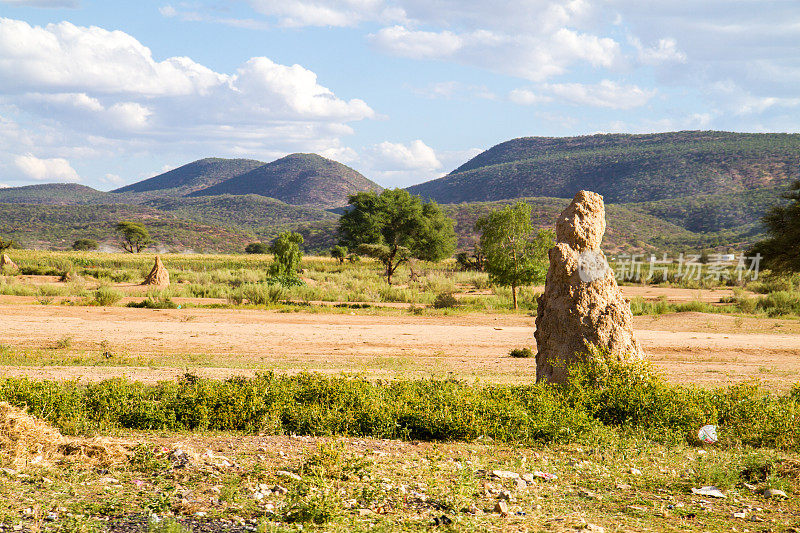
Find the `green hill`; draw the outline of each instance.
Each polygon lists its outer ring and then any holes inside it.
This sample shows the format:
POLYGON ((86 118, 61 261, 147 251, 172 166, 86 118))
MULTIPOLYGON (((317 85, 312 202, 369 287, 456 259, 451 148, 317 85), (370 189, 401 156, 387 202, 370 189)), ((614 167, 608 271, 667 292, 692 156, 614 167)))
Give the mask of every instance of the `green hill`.
POLYGON ((0 235, 14 240, 29 248, 43 248, 68 249, 78 238, 90 238, 98 240, 104 246, 117 247, 115 224, 121 220, 130 220, 144 223, 158 246, 169 250, 180 251, 192 250, 198 252, 241 252, 248 243, 253 241, 254 237, 245 232, 183 219, 143 206, 115 205, 87 205, 77 206, 18 204, 0 204, 0 235))
POLYGON ((378 191, 383 189, 353 169, 335 161, 313 154, 292 154, 211 187, 194 192, 188 196, 194 197, 225 194, 236 195, 254 194, 274 198, 293 205, 304 205, 322 208, 333 208, 346 205, 348 196, 357 192, 373 190, 378 191))
MULTIPOLYGON (((659 236, 671 235, 678 239, 694 241, 698 236, 683 228, 647 214, 634 212, 624 206, 606 205, 607 228, 602 247, 608 251, 643 249, 656 249, 659 236)), ((554 229, 555 220, 558 215, 569 203, 568 199, 548 198, 523 198, 521 199, 442 205, 447 215, 454 219, 459 249, 471 249, 480 237, 474 231, 474 225, 478 218, 490 212, 521 200, 531 205, 533 225, 538 229, 554 229)))
POLYGON ((730 193, 784 185, 800 177, 800 134, 751 134, 720 132, 676 132, 672 133, 642 135, 612 134, 559 138, 529 137, 504 142, 482 153, 444 177, 410 187, 410 192, 445 203, 484 201, 526 197, 547 197, 570 198, 580 189, 592 190, 603 195, 607 203, 645 202, 703 194, 730 193))
POLYGON ((164 197, 176 197, 185 196, 193 192, 213 186, 265 164, 261 161, 246 159, 205 158, 182 166, 167 172, 139 182, 114 190, 113 193, 140 193, 143 198, 164 197))
POLYGON ((250 232, 260 235, 271 235, 275 233, 275 228, 279 228, 314 222, 336 220, 338 216, 328 211, 306 206, 293 206, 272 198, 252 194, 248 195, 229 195, 182 198, 159 199, 148 201, 146 205, 162 212, 170 213, 178 217, 203 223, 223 226, 250 232))
POLYGON ((0 188, 0 203, 37 204, 60 205, 79 205, 103 202, 114 203, 109 193, 102 192, 87 186, 71 183, 51 183, 9 188, 0 188))

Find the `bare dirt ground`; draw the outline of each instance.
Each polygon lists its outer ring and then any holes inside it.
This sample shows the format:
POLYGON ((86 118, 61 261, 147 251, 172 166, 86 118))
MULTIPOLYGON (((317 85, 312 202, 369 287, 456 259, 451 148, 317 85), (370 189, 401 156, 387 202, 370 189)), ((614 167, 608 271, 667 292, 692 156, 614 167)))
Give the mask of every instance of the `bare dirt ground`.
MULTIPOLYGON (((508 357, 510 349, 534 345, 532 316, 488 314, 437 316, 301 313, 255 310, 201 309, 152 310, 119 307, 49 306, 33 305, 18 297, 1 297, 0 302, 0 344, 18 349, 16 356, 5 355, 0 375, 56 379, 98 380, 118 376, 150 382, 175 378, 187 371, 215 378, 270 370, 293 373, 306 370, 334 373, 355 372, 374 378, 447 376, 503 383, 521 383, 535 380, 535 360, 508 357)), ((637 333, 649 358, 671 381, 715 387, 758 377, 771 386, 784 389, 800 380, 800 321, 748 318, 715 314, 685 313, 655 317, 635 317, 637 333)), ((647 297, 688 298, 719 298, 724 291, 698 291, 626 287, 647 297)))

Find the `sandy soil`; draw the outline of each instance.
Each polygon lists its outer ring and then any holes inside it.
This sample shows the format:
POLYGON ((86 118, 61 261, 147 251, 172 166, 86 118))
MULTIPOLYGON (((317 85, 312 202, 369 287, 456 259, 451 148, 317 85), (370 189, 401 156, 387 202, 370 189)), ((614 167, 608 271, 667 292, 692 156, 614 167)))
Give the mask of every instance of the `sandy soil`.
MULTIPOLYGON (((173 379, 188 370, 201 375, 220 377, 270 370, 294 373, 307 369, 333 373, 355 372, 379 378, 445 376, 509 383, 529 382, 535 379, 535 361, 507 357, 512 348, 533 345, 534 317, 511 315, 470 315, 449 317, 381 316, 358 314, 292 313, 253 310, 195 309, 166 310, 28 305, 4 299, 0 300, 0 344, 27 349, 22 360, 7 361, 0 371, 4 375, 26 375, 41 378, 98 380, 116 375, 147 381, 173 379), (69 339, 67 348, 55 349, 59 339, 69 339)), ((800 321, 744 318, 716 314, 684 313, 657 317, 636 317, 637 334, 650 358, 672 381, 716 386, 756 378, 783 389, 800 380, 800 321)))

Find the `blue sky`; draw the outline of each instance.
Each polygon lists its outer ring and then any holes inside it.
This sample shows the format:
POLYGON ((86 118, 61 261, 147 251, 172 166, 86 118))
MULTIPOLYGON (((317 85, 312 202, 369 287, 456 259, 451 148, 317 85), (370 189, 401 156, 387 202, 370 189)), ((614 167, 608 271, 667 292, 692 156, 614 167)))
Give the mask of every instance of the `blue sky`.
POLYGON ((656 1, 644 0, 495 0, 276 0, 123 2, 80 0, 0 0, 0 186, 73 181, 108 191, 203 157, 245 157, 269 161, 291 152, 316 152, 350 165, 384 186, 406 186, 443 175, 486 148, 515 137, 578 135, 602 132, 652 132, 694 129, 792 133, 800 130, 800 7, 797 1, 731 0, 656 1))

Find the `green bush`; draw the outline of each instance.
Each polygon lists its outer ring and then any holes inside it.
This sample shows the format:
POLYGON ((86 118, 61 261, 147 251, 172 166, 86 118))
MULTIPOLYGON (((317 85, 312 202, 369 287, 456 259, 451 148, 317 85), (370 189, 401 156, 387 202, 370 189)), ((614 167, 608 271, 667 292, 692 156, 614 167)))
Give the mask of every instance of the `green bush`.
POLYGON ((433 307, 436 309, 443 309, 454 308, 458 306, 458 299, 451 293, 448 292, 438 293, 433 303, 433 307))
POLYGON ((94 304, 102 306, 112 306, 121 300, 124 296, 122 292, 107 286, 102 286, 96 290, 94 294, 94 304))
POLYGON ((527 347, 522 348, 516 348, 511 350, 509 355, 514 358, 530 358, 534 356, 533 351, 527 347))

